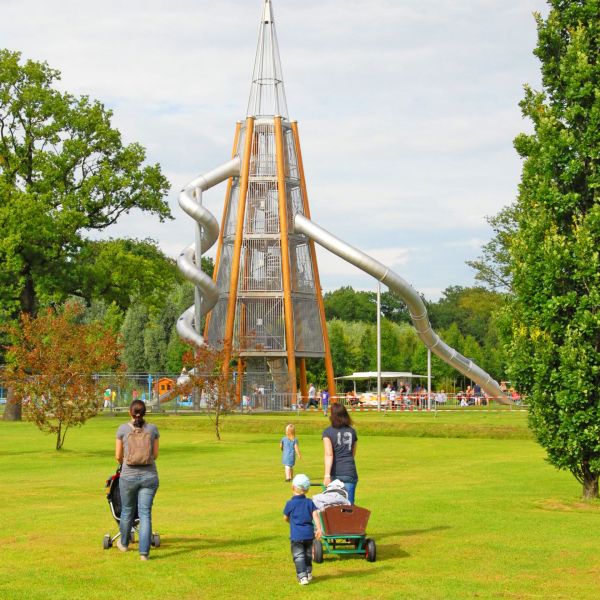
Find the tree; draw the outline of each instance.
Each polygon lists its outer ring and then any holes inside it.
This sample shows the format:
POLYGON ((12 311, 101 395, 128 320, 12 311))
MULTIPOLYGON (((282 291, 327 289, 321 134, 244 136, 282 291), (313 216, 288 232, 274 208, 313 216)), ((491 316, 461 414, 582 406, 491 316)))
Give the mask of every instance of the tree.
MULTIPOLYGON (((384 317, 390 321, 396 323, 411 323, 411 319, 410 314, 406 305, 397 294, 389 291, 381 292, 381 312, 384 317)), ((376 302, 376 295, 375 297, 375 304, 376 302)))
POLYGON ((487 219, 494 233, 492 239, 482 247, 483 255, 474 261, 465 261, 468 265, 476 271, 475 279, 492 290, 502 293, 509 293, 512 288, 512 279, 510 265, 509 243, 516 229, 516 212, 518 208, 515 204, 502 209, 498 214, 487 219))
POLYGON ((199 394, 205 403, 206 407, 215 427, 215 433, 217 440, 221 440, 220 428, 223 415, 232 410, 236 404, 236 386, 231 373, 234 367, 230 365, 229 369, 225 370, 225 361, 229 359, 233 363, 237 362, 237 357, 232 358, 230 348, 225 347, 219 350, 205 345, 200 347, 190 346, 183 359, 188 374, 187 379, 181 377, 174 389, 174 394, 182 395, 199 394))
POLYGON ((341 376, 348 374, 352 367, 351 362, 351 342, 346 337, 344 329, 344 322, 334 319, 328 323, 328 331, 333 367, 335 373, 341 376))
POLYGON ((127 367, 128 372, 133 373, 148 372, 148 364, 145 349, 145 333, 149 320, 148 308, 140 302, 132 305, 127 312, 121 329, 121 333, 123 338, 123 360, 127 367))
POLYGON ((527 86, 521 106, 524 115, 533 121, 534 131, 531 135, 521 134, 515 139, 515 147, 524 161, 515 217, 516 229, 508 244, 514 299, 510 307, 512 322, 512 343, 510 351, 510 379, 527 393, 530 405, 529 420, 538 442, 546 449, 549 461, 559 469, 569 470, 582 485, 584 498, 597 498, 600 469, 600 160, 600 68, 598 61, 600 41, 599 0, 550 0, 551 9, 547 19, 537 14, 538 42, 535 53, 541 62, 543 91, 535 91, 527 86))
POLYGON ((109 370, 119 371, 119 346, 115 333, 98 323, 86 324, 78 323, 77 318, 81 313, 81 307, 75 304, 68 304, 60 314, 50 309, 35 318, 23 313, 20 325, 12 324, 5 327, 12 340, 7 353, 8 361, 2 377, 22 406, 25 416, 36 424, 40 430, 56 436, 56 450, 62 449, 69 428, 83 425, 87 419, 96 415, 101 407, 103 386, 96 376, 97 372, 109 370))
POLYGON ((504 304, 505 295, 480 287, 450 286, 444 290, 439 301, 428 305, 428 310, 433 327, 437 330, 448 329, 453 323, 457 325, 463 335, 473 335, 481 345, 485 342, 489 326, 493 316, 504 304))
MULTIPOLYGON (((80 295, 84 286, 86 269, 81 265, 82 254, 91 243, 86 237, 87 233, 102 231, 118 221, 121 215, 137 209, 155 215, 161 220, 171 217, 165 198, 169 186, 158 165, 144 165, 146 151, 138 144, 123 145, 120 133, 111 126, 111 113, 100 103, 85 96, 77 97, 56 88, 61 75, 45 63, 22 61, 19 52, 0 50, 0 264, 0 322, 16 320, 21 313, 34 316, 40 307, 60 304, 71 295, 80 295)), ((5 417, 12 417, 7 409, 5 417)))
POLYGON ((346 321, 356 321, 375 322, 376 318, 376 309, 375 294, 372 292, 356 291, 350 286, 345 286, 331 292, 324 293, 324 303, 326 318, 329 320, 336 318, 346 321))
POLYGON ((79 293, 89 305, 94 299, 101 298, 106 302, 113 303, 124 312, 132 302, 143 302, 147 307, 161 309, 165 304, 171 287, 182 280, 176 267, 174 260, 167 257, 159 248, 155 240, 111 239, 102 241, 86 241, 77 258, 77 266, 80 272, 77 280, 80 285, 79 293))

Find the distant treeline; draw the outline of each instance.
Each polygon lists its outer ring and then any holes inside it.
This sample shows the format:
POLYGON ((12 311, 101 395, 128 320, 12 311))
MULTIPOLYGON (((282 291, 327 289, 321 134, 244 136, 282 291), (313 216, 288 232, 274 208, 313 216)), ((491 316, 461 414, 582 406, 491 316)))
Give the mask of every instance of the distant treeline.
MULTIPOLYGON (((162 302, 145 303, 143 297, 131 303, 126 311, 117 311, 103 301, 93 301, 88 311, 90 317, 111 321, 121 332, 124 346, 123 358, 130 372, 177 373, 182 369, 181 359, 185 346, 176 334, 175 325, 180 314, 193 303, 193 287, 188 282, 179 281, 171 285, 169 293, 163 291, 162 302)), ((503 350, 499 341, 500 322, 504 296, 480 287, 465 288, 456 286, 447 288, 438 302, 426 302, 430 319, 434 328, 448 344, 489 372, 497 379, 505 378, 503 350)), ((324 300, 335 376, 350 374, 354 371, 376 371, 376 298, 374 292, 357 291, 348 286, 324 294, 324 300)), ((411 371, 418 374, 427 374, 427 351, 416 335, 406 308, 398 298, 388 291, 382 294, 382 369, 388 371, 411 371)), ((432 362, 435 388, 448 390, 464 388, 468 382, 457 372, 434 356, 432 362)), ((323 360, 311 359, 308 363, 309 376, 317 385, 324 385, 326 379, 323 360)), ((208 259, 203 267, 208 271, 212 271, 212 263, 208 259)))

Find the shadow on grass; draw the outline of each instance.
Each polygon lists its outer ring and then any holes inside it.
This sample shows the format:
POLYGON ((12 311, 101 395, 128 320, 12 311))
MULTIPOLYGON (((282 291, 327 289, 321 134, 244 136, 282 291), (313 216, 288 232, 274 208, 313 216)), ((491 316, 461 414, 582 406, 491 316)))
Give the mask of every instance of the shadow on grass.
MULTIPOLYGON (((320 564, 313 568, 315 572, 314 578, 311 583, 310 587, 334 579, 339 580, 341 573, 321 573, 320 564)), ((349 571, 349 575, 353 578, 357 577, 370 576, 379 570, 374 564, 369 568, 349 571)))
POLYGON ((382 562, 401 559, 409 558, 411 555, 401 548, 400 544, 377 544, 377 562, 382 562))
MULTIPOLYGON (((376 539, 377 557, 376 562, 382 562, 407 558, 411 556, 410 554, 403 550, 400 544, 379 544, 376 539)), ((324 564, 338 562, 355 561, 366 560, 364 553, 335 555, 334 553, 329 553, 324 556, 324 564)))
POLYGON ((447 525, 439 525, 424 529, 405 530, 390 532, 385 532, 381 534, 377 534, 377 540, 392 538, 390 537, 407 537, 421 535, 437 531, 444 531, 452 528, 447 525))
POLYGON ((226 549, 234 554, 239 548, 273 540, 277 536, 265 536, 256 538, 240 539, 198 537, 169 537, 161 538, 161 544, 160 549, 153 552, 152 559, 155 560, 167 559, 177 555, 209 550, 220 549, 226 549))

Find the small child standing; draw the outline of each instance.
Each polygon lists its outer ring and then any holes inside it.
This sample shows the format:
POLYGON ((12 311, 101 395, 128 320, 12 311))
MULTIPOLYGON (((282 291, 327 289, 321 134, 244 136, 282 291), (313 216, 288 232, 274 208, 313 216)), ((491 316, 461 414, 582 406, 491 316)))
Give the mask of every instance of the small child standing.
POLYGON ((295 436, 295 427, 291 424, 287 424, 285 431, 285 436, 280 441, 280 449, 282 452, 282 463, 284 466, 286 482, 291 482, 293 475, 293 468, 295 464, 295 460, 296 454, 300 460, 302 458, 298 445, 298 441, 295 436))
POLYGON ((323 389, 325 390, 321 390, 321 404, 324 416, 327 416, 328 412, 329 403, 330 395, 328 391, 329 390, 323 389))
POLYGON ((285 521, 290 523, 290 535, 291 551, 296 570, 298 581, 301 585, 307 585, 312 579, 312 546, 315 535, 318 540, 322 534, 317 508, 312 500, 306 497, 306 493, 310 487, 310 480, 305 474, 299 474, 293 479, 292 486, 293 496, 286 504, 283 511, 285 521), (316 533, 313 527, 313 520, 316 527, 316 533))

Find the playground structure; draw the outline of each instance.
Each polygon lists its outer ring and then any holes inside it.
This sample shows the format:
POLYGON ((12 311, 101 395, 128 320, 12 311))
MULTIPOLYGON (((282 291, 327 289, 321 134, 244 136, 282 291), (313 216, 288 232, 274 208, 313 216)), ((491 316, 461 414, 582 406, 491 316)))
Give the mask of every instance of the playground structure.
POLYGON ((237 123, 232 159, 190 182, 180 193, 179 205, 196 223, 196 240, 179 255, 178 267, 195 286, 195 303, 178 319, 177 330, 182 338, 199 346, 207 343, 238 358, 236 381, 239 398, 257 391, 272 396, 281 396, 283 405, 295 403, 298 366, 301 395, 307 397, 306 357, 324 358, 330 395, 335 396, 335 384, 314 244, 316 242, 385 284, 407 304, 416 330, 421 340, 434 354, 480 385, 490 396, 503 403, 509 403, 497 382, 487 373, 441 340, 431 327, 424 304, 415 290, 400 276, 371 257, 341 240, 311 221, 297 123, 289 121, 271 0, 264 0, 251 90, 246 121, 237 123), (228 181, 221 226, 202 204, 202 193, 223 181, 228 181), (213 279, 200 269, 202 254, 218 242, 213 279), (201 328, 203 315, 207 318, 204 332, 201 328))
POLYGON ((196 285, 195 304, 186 311, 178 321, 178 331, 182 338, 200 346, 205 343, 226 351, 226 358, 234 356, 238 361, 235 377, 239 396, 278 396, 287 406, 297 396, 297 368, 301 394, 307 396, 306 358, 320 358, 324 360, 330 394, 335 394, 335 383, 327 333, 325 315, 314 246, 307 237, 291 230, 295 214, 310 216, 297 124, 289 120, 271 1, 265 0, 262 11, 258 43, 246 121, 237 123, 232 160, 191 182, 180 194, 180 207, 197 222, 196 241, 182 252, 178 261, 181 272, 196 285), (220 228, 216 220, 202 205, 202 192, 225 180, 228 180, 223 216, 220 228), (217 248, 213 280, 200 271, 201 255, 216 243, 217 248), (201 333, 201 320, 206 314, 206 325, 201 333))

